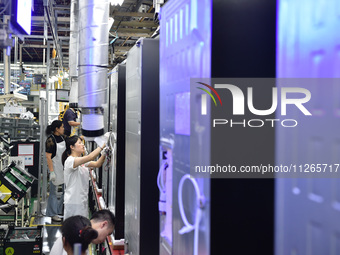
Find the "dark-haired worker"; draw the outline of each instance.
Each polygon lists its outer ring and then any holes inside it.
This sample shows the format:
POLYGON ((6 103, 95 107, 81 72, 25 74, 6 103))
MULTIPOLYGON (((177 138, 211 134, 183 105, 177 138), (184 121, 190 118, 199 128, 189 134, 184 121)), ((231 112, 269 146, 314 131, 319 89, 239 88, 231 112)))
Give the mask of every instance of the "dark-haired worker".
MULTIPOLYGON (((98 234, 97 238, 93 239, 92 242, 94 244, 99 244, 105 241, 106 237, 112 234, 114 230, 115 222, 115 217, 113 213, 111 211, 107 210, 102 210, 95 212, 92 216, 90 221, 91 223, 91 227, 98 232, 98 234)), ((65 255, 67 254, 65 250, 63 248, 63 242, 62 237, 59 237, 54 244, 51 250, 50 255, 65 255)))

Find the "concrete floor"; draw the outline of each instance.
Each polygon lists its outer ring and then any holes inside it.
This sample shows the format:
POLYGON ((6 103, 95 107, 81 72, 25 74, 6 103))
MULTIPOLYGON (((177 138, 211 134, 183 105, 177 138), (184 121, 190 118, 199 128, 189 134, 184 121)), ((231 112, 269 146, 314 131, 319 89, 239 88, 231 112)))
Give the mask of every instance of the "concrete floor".
POLYGON ((60 223, 56 223, 51 221, 51 217, 41 216, 43 217, 38 217, 34 218, 31 222, 32 222, 30 226, 35 226, 42 225, 43 227, 43 254, 48 255, 56 239, 61 235, 60 228, 61 224, 60 223))

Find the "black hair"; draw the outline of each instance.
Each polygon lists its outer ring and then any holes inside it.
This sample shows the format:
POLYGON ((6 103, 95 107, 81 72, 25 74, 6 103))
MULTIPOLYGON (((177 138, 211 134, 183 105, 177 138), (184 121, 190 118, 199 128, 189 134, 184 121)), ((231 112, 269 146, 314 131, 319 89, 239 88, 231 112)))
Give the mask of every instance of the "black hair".
POLYGON ((71 246, 73 250, 73 245, 76 243, 80 243, 82 246, 81 250, 84 252, 87 250, 88 246, 92 241, 98 237, 98 232, 91 227, 91 223, 89 219, 88 219, 83 216, 77 215, 78 216, 73 216, 66 219, 63 223, 61 229, 62 236, 65 238, 65 242, 66 242, 71 245, 71 246))
POLYGON ((105 209, 97 211, 92 215, 91 220, 95 221, 93 222, 98 222, 107 221, 109 226, 113 228, 115 224, 115 217, 113 213, 109 210, 105 209))
POLYGON ((55 133, 56 128, 60 128, 62 126, 63 122, 59 120, 55 120, 50 124, 52 125, 48 125, 46 129, 46 134, 47 136, 53 133, 54 131, 55 133))
POLYGON ((68 137, 66 137, 66 148, 62 155, 62 163, 63 167, 66 160, 71 154, 71 150, 70 146, 72 145, 73 147, 80 137, 75 135, 74 136, 68 137))

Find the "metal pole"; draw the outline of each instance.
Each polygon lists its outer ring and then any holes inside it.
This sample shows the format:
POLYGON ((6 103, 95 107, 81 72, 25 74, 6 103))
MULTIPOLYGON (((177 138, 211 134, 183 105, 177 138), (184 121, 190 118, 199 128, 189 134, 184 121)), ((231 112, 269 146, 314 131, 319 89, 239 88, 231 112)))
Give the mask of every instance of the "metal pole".
POLYGON ((21 227, 25 226, 24 225, 25 208, 25 206, 26 194, 24 198, 23 196, 21 203, 22 203, 21 210, 21 227))
MULTIPOLYGON (((44 118, 44 129, 40 131, 42 132, 40 133, 44 133, 48 124, 48 116, 49 96, 49 80, 50 60, 50 42, 48 42, 47 45, 47 64, 46 83, 46 102, 44 110, 45 115, 44 118)), ((42 197, 42 203, 45 203, 47 198, 47 182, 48 184, 47 177, 47 161, 45 155, 43 157, 43 178, 42 197)), ((43 147, 44 149, 45 145, 44 141, 41 141, 42 144, 43 142, 43 147)), ((45 136, 44 139, 45 141, 45 136)))
POLYGON ((44 210, 46 208, 45 203, 46 203, 47 191, 47 170, 46 172, 47 165, 45 153, 45 142, 46 136, 45 138, 44 131, 46 130, 47 122, 47 107, 48 103, 47 96, 47 92, 46 94, 46 99, 44 99, 44 103, 42 106, 42 110, 41 108, 43 115, 41 121, 42 121, 41 132, 41 138, 40 145, 42 152, 41 159, 42 157, 42 183, 41 200, 41 204, 45 205, 44 206, 44 210))
POLYGON ((17 64, 18 60, 18 38, 19 37, 15 36, 15 41, 14 56, 14 64, 17 64))
POLYGON ((40 171, 39 172, 38 194, 38 198, 42 200, 38 202, 38 215, 41 216, 41 204, 45 205, 46 201, 47 193, 47 164, 45 154, 45 138, 46 140, 45 133, 46 127, 48 123, 48 108, 49 86, 49 81, 50 59, 50 42, 47 42, 47 56, 46 79, 46 98, 41 98, 40 103, 39 119, 40 125, 40 148, 39 167, 40 171), (42 179, 42 185, 40 184, 42 179))
MULTIPOLYGON (((45 55, 46 51, 44 47, 43 52, 43 66, 45 66, 45 57, 46 53, 45 55)), ((43 41, 43 45, 46 45, 46 40, 44 37, 43 41)))
POLYGON ((50 44, 52 43, 48 42, 47 43, 47 64, 46 62, 47 66, 46 82, 46 87, 48 93, 49 82, 49 78, 50 62, 50 44))
POLYGON ((9 49, 9 56, 7 55, 8 51, 8 48, 3 50, 4 60, 4 84, 5 94, 9 94, 10 92, 10 77, 11 73, 10 64, 10 58, 11 54, 9 49))
POLYGON ((18 202, 16 199, 15 204, 15 215, 14 220, 15 218, 14 225, 17 226, 18 214, 18 205, 19 207, 18 202))
POLYGON ((22 66, 23 68, 22 61, 22 49, 23 45, 21 43, 19 46, 19 54, 20 70, 20 81, 23 80, 24 80, 24 75, 22 71, 22 66))
MULTIPOLYGON (((17 66, 18 62, 18 38, 19 37, 15 36, 14 54, 14 66, 17 66)), ((20 77, 21 72, 19 69, 19 77, 20 77)), ((15 77, 15 82, 18 82, 16 78, 15 77)), ((19 82, 21 81, 20 78, 19 78, 19 82)), ((16 75, 13 76, 16 77, 16 75)))
POLYGON ((20 57, 19 55, 20 67, 22 64, 22 44, 19 45, 19 49, 20 57))
MULTIPOLYGON (((10 59, 11 53, 11 47, 8 46, 8 47, 3 50, 4 62, 4 92, 5 94, 9 94, 10 92, 10 77, 11 73, 10 66, 11 57, 10 59)), ((9 16, 5 16, 7 17, 4 17, 4 24, 8 24, 9 22, 9 16)), ((11 39, 11 34, 10 37, 11 39)))
MULTIPOLYGON (((42 141, 39 142, 41 143, 43 150, 43 156, 42 154, 43 162, 43 173, 42 192, 42 203, 45 204, 47 199, 47 162, 45 154, 45 136, 43 136, 42 141)), ((47 120, 48 118, 47 109, 48 111, 48 102, 47 97, 48 99, 48 94, 46 90, 46 100, 44 106, 44 117, 43 115, 44 129, 40 131, 42 132, 40 133, 44 133, 48 124, 47 120)))
POLYGON ((40 199, 41 195, 41 190, 42 170, 42 164, 44 141, 43 143, 44 131, 43 133, 44 125, 43 126, 44 119, 44 114, 46 99, 44 98, 40 98, 39 107, 39 121, 41 133, 40 131, 40 142, 39 153, 40 157, 39 158, 39 165, 38 184, 37 204, 37 216, 42 216, 41 211, 41 203, 40 199))

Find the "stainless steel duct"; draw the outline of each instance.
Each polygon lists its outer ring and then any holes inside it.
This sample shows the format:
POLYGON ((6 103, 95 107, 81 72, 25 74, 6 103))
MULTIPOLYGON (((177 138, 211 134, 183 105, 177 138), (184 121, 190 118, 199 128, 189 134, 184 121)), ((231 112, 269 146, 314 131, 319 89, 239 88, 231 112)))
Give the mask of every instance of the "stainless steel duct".
POLYGON ((79 9, 78 0, 72 0, 71 2, 70 25, 70 32, 69 55, 69 65, 70 75, 71 87, 69 105, 73 108, 77 108, 78 106, 78 54, 79 30, 78 25, 79 9))
POLYGON ((108 53, 108 30, 109 4, 108 0, 81 0, 79 3, 79 74, 78 83, 79 87, 78 94, 78 99, 79 105, 82 109, 82 135, 89 137, 101 136, 104 132, 103 109, 103 104, 105 104, 106 95, 107 79, 108 53))

